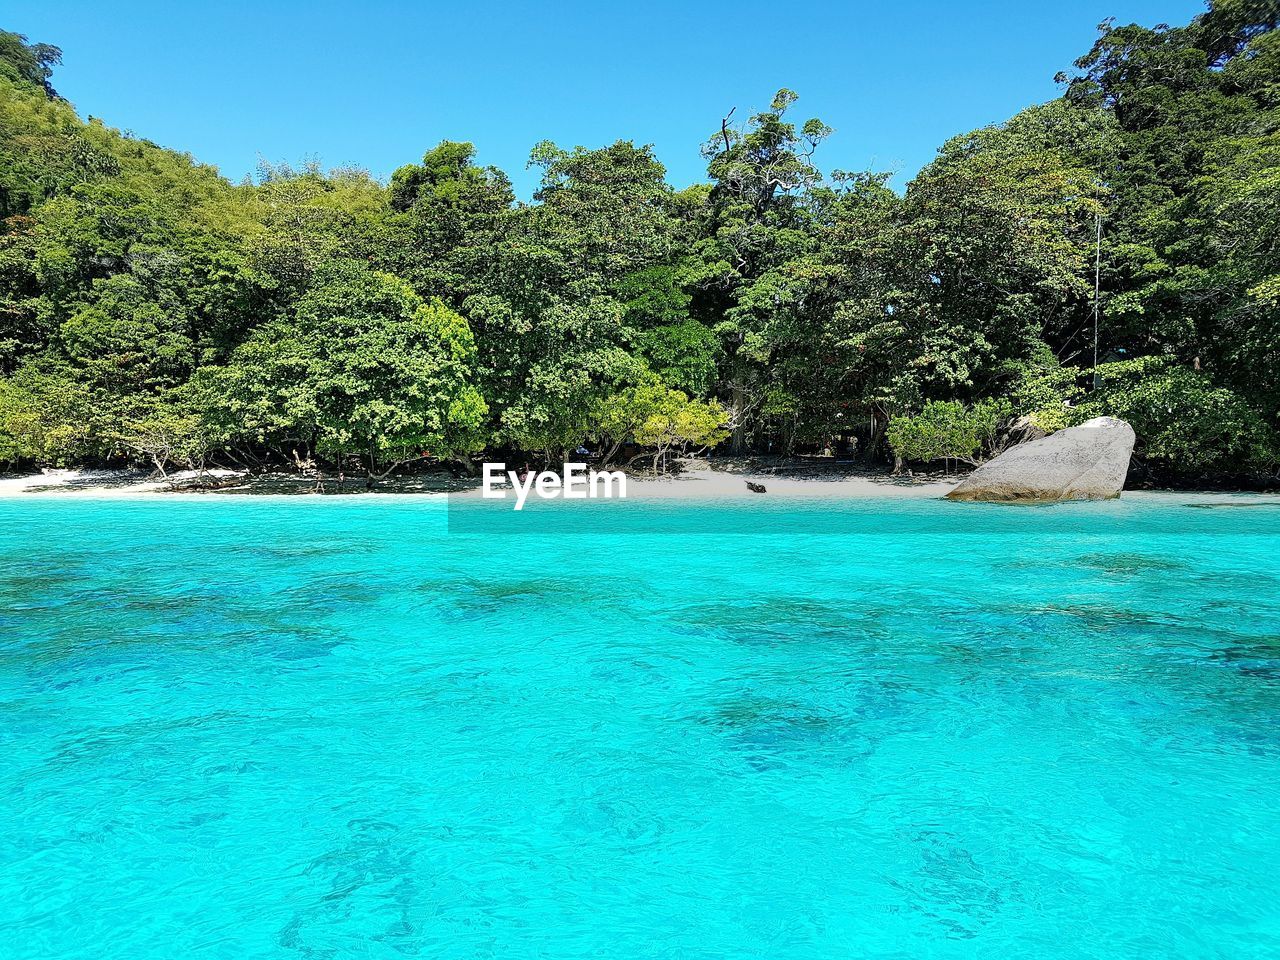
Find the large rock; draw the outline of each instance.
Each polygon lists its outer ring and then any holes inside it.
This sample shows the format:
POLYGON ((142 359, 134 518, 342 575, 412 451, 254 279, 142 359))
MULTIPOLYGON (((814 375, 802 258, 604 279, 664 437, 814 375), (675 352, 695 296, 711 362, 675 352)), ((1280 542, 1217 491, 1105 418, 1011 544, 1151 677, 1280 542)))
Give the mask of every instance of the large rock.
POLYGON ((1076 427, 1064 429, 1040 439, 1017 445, 977 469, 946 496, 952 500, 1045 503, 1075 500, 1113 499, 1121 495, 1135 440, 1134 430, 1125 421, 1101 416, 1076 427))
POLYGON ((1047 435, 1045 431, 1036 424, 1033 418, 1026 416, 1022 416, 1015 419, 1002 429, 1000 438, 1003 442, 1000 449, 1007 449, 1016 445, 1041 439, 1047 435))

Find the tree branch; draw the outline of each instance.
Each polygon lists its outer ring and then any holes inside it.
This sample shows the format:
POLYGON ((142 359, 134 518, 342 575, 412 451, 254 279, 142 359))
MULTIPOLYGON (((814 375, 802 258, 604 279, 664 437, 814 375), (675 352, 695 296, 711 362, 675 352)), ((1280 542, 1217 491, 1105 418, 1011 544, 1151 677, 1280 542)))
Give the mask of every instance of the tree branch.
POLYGON ((727 154, 730 149, 730 140, 728 130, 728 123, 736 110, 736 105, 729 112, 722 120, 722 133, 725 145, 725 153, 727 154))

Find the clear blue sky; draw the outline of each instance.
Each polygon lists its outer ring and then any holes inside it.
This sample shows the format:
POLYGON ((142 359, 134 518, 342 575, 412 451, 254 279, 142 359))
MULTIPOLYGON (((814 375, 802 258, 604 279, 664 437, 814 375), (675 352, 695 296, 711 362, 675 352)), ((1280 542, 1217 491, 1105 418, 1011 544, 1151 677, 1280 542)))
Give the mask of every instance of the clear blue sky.
POLYGON ((798 91, 797 118, 817 116, 837 130, 817 158, 823 168, 895 170, 899 186, 951 135, 1005 119, 1023 107, 1057 95, 1053 75, 1091 47, 1099 21, 1182 24, 1204 8, 1201 0, 1080 0, 1076 2, 932 0, 889 2, 578 2, 329 2, 103 2, 99 0, 0 0, 0 26, 64 48, 55 86, 82 112, 215 165, 234 181, 255 170, 259 155, 271 161, 317 159, 325 166, 356 164, 383 178, 442 139, 474 141, 481 161, 503 167, 526 198, 536 178, 525 166, 531 145, 542 139, 596 147, 620 138, 653 144, 673 184, 682 187, 704 175, 698 148, 732 105, 742 117, 764 107, 781 85, 798 91))

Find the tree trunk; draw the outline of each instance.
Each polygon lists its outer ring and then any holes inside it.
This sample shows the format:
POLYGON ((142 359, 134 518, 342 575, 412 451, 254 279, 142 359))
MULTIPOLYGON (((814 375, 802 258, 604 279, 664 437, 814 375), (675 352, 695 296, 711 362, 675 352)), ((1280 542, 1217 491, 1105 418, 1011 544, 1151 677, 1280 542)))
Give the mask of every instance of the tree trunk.
POLYGON ((877 454, 888 425, 888 416, 878 409, 873 409, 872 414, 872 428, 866 450, 866 460, 871 461, 877 454))
POLYGON ((732 410, 732 417, 731 452, 735 455, 741 455, 746 449, 745 398, 745 391, 741 376, 734 377, 731 384, 732 410))

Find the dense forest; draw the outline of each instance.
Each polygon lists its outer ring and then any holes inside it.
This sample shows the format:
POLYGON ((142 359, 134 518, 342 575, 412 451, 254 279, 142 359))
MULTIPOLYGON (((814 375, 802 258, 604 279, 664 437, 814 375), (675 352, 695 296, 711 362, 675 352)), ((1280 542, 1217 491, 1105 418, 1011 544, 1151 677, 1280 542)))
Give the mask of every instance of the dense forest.
POLYGON ((708 117, 706 182, 675 191, 650 148, 622 140, 596 149, 537 143, 529 160, 543 172, 533 203, 518 202, 504 172, 475 164, 472 144, 443 141, 381 183, 362 170, 263 165, 254 179, 235 185, 191 157, 81 117, 55 89, 59 49, 0 32, 0 466, 122 462, 360 471, 374 478, 427 464, 469 465, 481 452, 554 462, 583 444, 607 457, 661 466, 663 453, 681 450, 792 453, 831 451, 887 464, 982 459, 1017 431, 1051 430, 1103 413, 1126 418, 1137 430, 1142 468, 1170 479, 1275 475, 1280 419, 1280 46, 1276 0, 1219 0, 1185 27, 1102 24, 1096 44, 1060 77, 1061 98, 948 141, 900 194, 879 172, 822 172, 818 165, 828 125, 796 118, 796 93, 780 90, 766 109, 744 119, 708 117))

